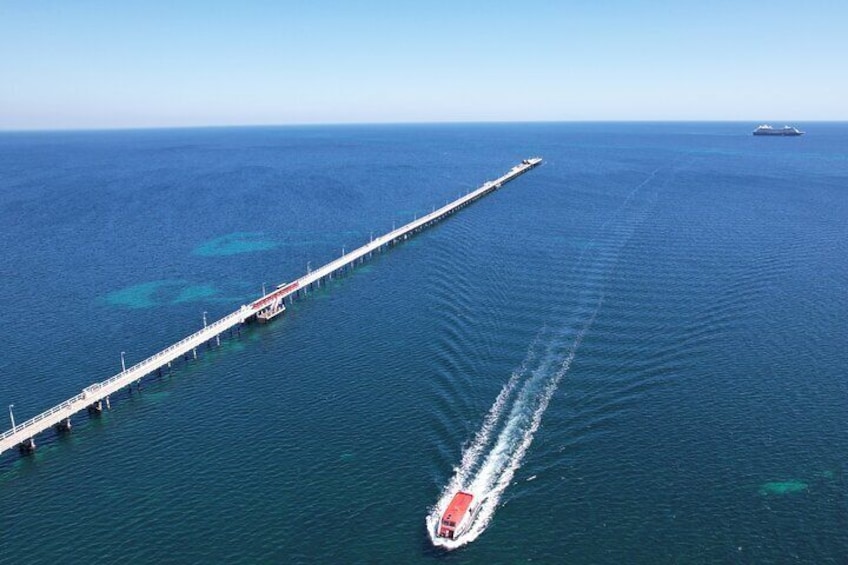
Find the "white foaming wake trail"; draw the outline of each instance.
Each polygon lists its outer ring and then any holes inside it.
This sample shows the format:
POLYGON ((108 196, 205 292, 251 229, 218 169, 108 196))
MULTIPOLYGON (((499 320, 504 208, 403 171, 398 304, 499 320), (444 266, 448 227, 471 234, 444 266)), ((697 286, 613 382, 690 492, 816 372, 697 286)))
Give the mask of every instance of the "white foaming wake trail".
MULTIPOLYGON (((492 433, 501 419, 505 408, 516 386, 526 373, 530 364, 534 361, 537 355, 536 350, 540 340, 538 335, 529 348, 527 356, 517 370, 513 372, 509 380, 504 386, 487 414, 481 427, 468 447, 464 449, 462 458, 459 467, 455 469, 454 479, 466 479, 458 472, 464 469, 471 469, 477 464, 484 448, 489 444, 492 433)), ((452 480, 444 490, 449 491, 455 486, 452 480)))
POLYGON ((426 519, 427 529, 433 544, 446 549, 454 549, 473 541, 486 530, 496 510, 502 494, 511 481, 533 439, 551 399, 563 377, 567 373, 585 333, 593 323, 600 306, 599 300, 590 318, 583 326, 566 352, 558 351, 560 344, 554 343, 548 345, 542 358, 534 369, 528 373, 529 366, 535 361, 538 338, 530 348, 526 359, 500 392, 471 444, 464 450, 461 462, 426 519), (477 500, 482 500, 477 516, 469 530, 456 540, 441 538, 436 535, 440 518, 455 493, 460 490, 471 492, 477 500), (496 428, 500 430, 493 439, 496 428))
POLYGON ((578 299, 582 312, 576 315, 577 325, 547 332, 544 328, 528 350, 527 357, 502 390, 471 443, 464 450, 460 464, 425 520, 432 544, 447 549, 454 549, 476 540, 488 528, 503 493, 512 480, 533 440, 546 410, 562 379, 568 371, 584 336, 594 322, 604 298, 603 286, 610 270, 617 260, 620 251, 649 213, 660 192, 674 176, 674 166, 666 175, 660 166, 628 192, 622 203, 603 224, 597 237, 600 247, 587 248, 579 255, 576 270, 586 273, 585 286, 578 299), (439 519, 458 490, 470 492, 481 506, 470 528, 456 540, 437 537, 439 519), (547 343, 543 354, 537 362, 536 351, 543 335, 547 343))
POLYGON ((508 382, 504 385, 470 444, 464 449, 459 466, 454 468, 454 475, 443 490, 439 501, 431 514, 427 518, 428 529, 435 531, 435 525, 454 493, 462 488, 462 484, 467 480, 470 473, 478 464, 482 452, 490 443, 491 434, 496 428, 502 416, 510 398, 517 384, 522 380, 530 364, 536 357, 535 351, 539 341, 538 336, 531 345, 528 351, 528 355, 517 370, 513 372, 508 382), (439 513, 434 518, 435 512, 439 513))

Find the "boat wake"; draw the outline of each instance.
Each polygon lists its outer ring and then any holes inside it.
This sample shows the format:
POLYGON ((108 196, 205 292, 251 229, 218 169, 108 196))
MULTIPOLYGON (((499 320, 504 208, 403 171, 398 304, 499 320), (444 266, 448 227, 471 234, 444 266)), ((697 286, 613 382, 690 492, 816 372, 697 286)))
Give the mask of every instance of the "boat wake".
POLYGON ((460 463, 426 518, 427 531, 433 545, 449 550, 458 548, 477 539, 489 526, 503 493, 512 480, 534 438, 546 410, 563 377, 567 374, 585 335, 594 322, 603 302, 606 280, 622 249, 637 228, 648 215, 659 193, 674 177, 677 167, 655 169, 632 188, 620 206, 603 225, 596 236, 597 245, 587 247, 575 266, 577 272, 582 273, 583 287, 578 294, 576 311, 572 309, 569 324, 556 330, 543 328, 528 349, 525 359, 501 390, 478 431, 463 452, 460 463), (437 536, 440 519, 458 490, 471 493, 480 506, 470 527, 455 540, 437 536))
POLYGON ((562 330, 556 333, 572 335, 572 340, 551 339, 545 348, 539 346, 541 339, 537 338, 531 346, 523 363, 511 376, 500 392, 470 444, 465 448, 459 465, 426 519, 427 530, 433 545, 447 549, 455 549, 473 541, 487 529, 504 491, 511 481, 533 439, 551 399, 562 379, 568 371, 585 334, 593 323, 601 303, 599 299, 588 320, 575 330, 562 330), (441 516, 458 490, 469 492, 481 503, 476 517, 468 530, 456 539, 449 539, 436 536, 441 516), (568 343, 566 347, 557 344, 568 343))

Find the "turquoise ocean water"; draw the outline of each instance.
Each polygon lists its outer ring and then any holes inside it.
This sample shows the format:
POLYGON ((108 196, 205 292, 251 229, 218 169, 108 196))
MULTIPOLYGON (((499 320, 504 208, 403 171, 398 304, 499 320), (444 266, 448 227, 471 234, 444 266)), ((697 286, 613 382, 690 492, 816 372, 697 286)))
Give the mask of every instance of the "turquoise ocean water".
POLYGON ((120 393, 99 420, 79 415, 69 436, 39 435, 35 456, 0 455, 0 563, 614 563, 844 563, 848 558, 848 338, 848 124, 809 123, 803 138, 754 138, 754 123, 592 124, 546 124, 245 128, 0 134, 0 242, 2 246, 0 404, 24 420, 120 370, 121 351, 132 364, 180 338, 258 296, 262 288, 291 280, 348 250, 503 173, 526 156, 541 155, 544 165, 291 307, 284 318, 266 327, 254 327, 132 394, 120 393), (450 552, 432 545, 426 522, 452 485, 480 489, 490 496, 473 542, 450 552))

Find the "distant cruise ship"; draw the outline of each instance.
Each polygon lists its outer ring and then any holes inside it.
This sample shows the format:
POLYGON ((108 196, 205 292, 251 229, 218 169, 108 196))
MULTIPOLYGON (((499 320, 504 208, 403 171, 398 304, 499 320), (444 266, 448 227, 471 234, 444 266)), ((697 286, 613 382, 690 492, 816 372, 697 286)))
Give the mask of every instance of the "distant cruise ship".
POLYGON ((771 126, 766 124, 767 125, 761 125, 753 131, 753 135, 758 136, 799 136, 804 134, 805 132, 801 131, 794 127, 786 126, 780 129, 776 129, 771 126))

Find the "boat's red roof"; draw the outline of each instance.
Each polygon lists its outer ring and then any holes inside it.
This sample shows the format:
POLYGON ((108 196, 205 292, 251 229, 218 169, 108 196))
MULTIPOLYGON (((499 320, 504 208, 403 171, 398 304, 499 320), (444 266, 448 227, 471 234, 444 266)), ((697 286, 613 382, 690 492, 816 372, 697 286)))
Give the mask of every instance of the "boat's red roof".
POLYGON ((467 511, 473 499, 473 495, 467 492, 459 491, 453 498, 444 513, 442 519, 458 524, 462 519, 467 511))

